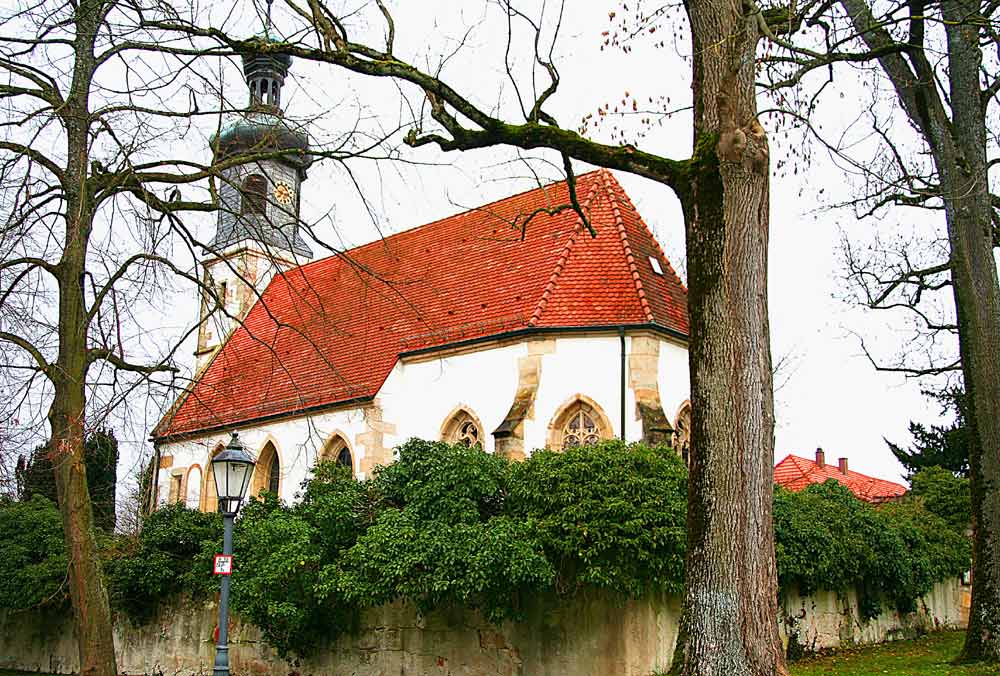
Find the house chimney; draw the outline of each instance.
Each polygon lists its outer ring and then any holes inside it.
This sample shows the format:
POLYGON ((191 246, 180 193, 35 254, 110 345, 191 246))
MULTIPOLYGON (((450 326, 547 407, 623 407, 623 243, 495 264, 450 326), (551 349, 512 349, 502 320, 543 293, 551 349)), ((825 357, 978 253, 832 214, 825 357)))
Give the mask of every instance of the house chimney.
POLYGON ((825 454, 822 448, 817 447, 815 454, 815 463, 819 468, 823 468, 825 465, 825 454))
POLYGON ((838 459, 839 469, 842 474, 848 475, 848 459, 843 457, 838 459))

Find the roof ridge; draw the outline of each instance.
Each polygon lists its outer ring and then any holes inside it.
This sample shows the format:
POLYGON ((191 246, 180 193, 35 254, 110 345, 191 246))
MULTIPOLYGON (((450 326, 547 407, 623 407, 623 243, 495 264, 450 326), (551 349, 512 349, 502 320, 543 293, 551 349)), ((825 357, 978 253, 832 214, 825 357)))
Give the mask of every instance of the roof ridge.
POLYGON ((607 192, 622 246, 639 299, 647 320, 653 322, 654 316, 650 307, 638 270, 628 237, 618 200, 612 185, 613 178, 608 170, 601 170, 600 174, 606 192, 607 192))
POLYGON ((799 473, 799 478, 808 478, 808 469, 802 467, 799 461, 812 462, 808 458, 804 458, 791 453, 786 457, 779 465, 786 461, 789 461, 799 473))
MULTIPOLYGON (((578 235, 583 229, 583 219, 578 215, 574 229, 559 255, 556 265, 528 322, 528 326, 536 326, 540 320, 550 297, 556 286, 560 275, 564 268, 568 259, 570 250, 578 235)), ((581 206, 581 210, 589 208, 591 202, 596 193, 600 183, 595 181, 587 197, 581 206)), ((578 182, 581 177, 576 177, 578 182)))
POLYGON ((649 235, 653 244, 663 260, 666 264, 666 267, 685 293, 686 294, 688 290, 686 284, 680 278, 673 266, 670 259, 665 253, 660 245, 659 241, 643 218, 640 212, 634 204, 628 194, 610 171, 604 169, 603 172, 609 175, 614 184, 618 186, 625 201, 629 208, 649 235))

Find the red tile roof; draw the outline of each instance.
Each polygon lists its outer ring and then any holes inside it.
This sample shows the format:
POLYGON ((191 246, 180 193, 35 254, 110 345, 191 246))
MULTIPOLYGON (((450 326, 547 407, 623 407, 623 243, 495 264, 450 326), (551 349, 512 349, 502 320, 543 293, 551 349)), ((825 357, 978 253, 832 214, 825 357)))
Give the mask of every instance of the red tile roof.
POLYGON ((522 233, 520 225, 529 213, 570 203, 565 181, 513 196, 298 267, 274 278, 248 315, 191 388, 155 428, 154 437, 163 438, 375 396, 401 353, 520 329, 655 324, 678 335, 688 335, 686 291, 648 228, 611 172, 600 170, 577 177, 577 193, 597 236, 592 238, 573 210, 537 214, 522 233), (654 273, 649 258, 658 260, 664 275, 654 273))
POLYGON ((897 483, 873 477, 850 470, 845 474, 839 470, 839 466, 826 463, 821 467, 813 460, 790 454, 774 467, 774 482, 792 491, 799 491, 812 484, 818 484, 832 479, 844 485, 860 499, 870 502, 877 503, 901 496, 908 491, 906 487, 897 483))

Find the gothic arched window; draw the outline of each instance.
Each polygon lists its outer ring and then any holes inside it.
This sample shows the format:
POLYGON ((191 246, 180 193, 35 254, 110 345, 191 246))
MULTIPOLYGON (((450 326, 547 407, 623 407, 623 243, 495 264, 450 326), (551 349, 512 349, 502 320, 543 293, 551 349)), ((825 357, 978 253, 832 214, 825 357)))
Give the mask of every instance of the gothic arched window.
POLYGON ((267 180, 263 175, 257 174, 253 174, 244 179, 241 188, 241 214, 249 214, 264 215, 266 212, 267 180))
POLYGON ((202 512, 210 513, 218 511, 218 502, 214 477, 214 467, 211 462, 213 458, 224 450, 224 446, 219 443, 213 450, 209 456, 206 466, 206 470, 203 474, 203 485, 200 499, 202 512))
POLYGON ((279 457, 274 444, 269 441, 259 455, 254 471, 253 489, 252 494, 256 496, 266 491, 280 496, 280 478, 281 474, 279 457))
POLYGON ((691 437, 691 408, 690 403, 685 403, 679 412, 674 427, 674 431, 672 441, 673 448, 682 458, 686 464, 689 464, 691 447, 690 443, 691 437))
POLYGON ((335 462, 339 465, 348 468, 353 473, 354 470, 352 453, 346 441, 339 434, 328 441, 321 454, 320 459, 325 462, 335 462))
POLYGON ((550 447, 565 450, 571 448, 596 444, 602 440, 610 438, 610 427, 604 415, 593 405, 581 400, 577 401, 565 408, 554 422, 554 442, 550 447))
POLYGON ((461 409, 451 416, 446 422, 442 430, 442 439, 453 444, 461 444, 469 448, 477 446, 482 447, 482 427, 479 421, 468 411, 461 409))
POLYGON ((202 483, 202 472, 200 466, 196 464, 191 466, 188 471, 186 482, 186 495, 185 504, 190 509, 199 509, 201 503, 202 483))
POLYGON ((280 481, 280 464, 276 455, 270 465, 269 469, 267 490, 271 493, 278 494, 280 481))

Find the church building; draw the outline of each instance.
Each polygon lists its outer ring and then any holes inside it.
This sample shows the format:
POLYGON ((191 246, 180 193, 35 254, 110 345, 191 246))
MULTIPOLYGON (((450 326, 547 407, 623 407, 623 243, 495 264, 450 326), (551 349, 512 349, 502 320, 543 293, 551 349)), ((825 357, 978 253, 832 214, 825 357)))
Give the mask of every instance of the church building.
POLYGON ((653 443, 667 442, 686 453, 689 426, 686 289, 619 183, 606 169, 577 176, 576 191, 588 222, 570 208, 567 182, 554 183, 316 260, 299 232, 299 197, 310 163, 308 134, 282 115, 279 95, 291 61, 286 57, 256 56, 243 59, 251 100, 250 111, 221 130, 212 142, 216 162, 242 150, 276 150, 272 159, 225 171, 217 231, 204 260, 205 280, 222 304, 204 294, 195 379, 155 428, 157 504, 182 501, 197 509, 217 509, 209 463, 235 430, 257 459, 251 491, 270 490, 291 501, 317 461, 324 459, 347 465, 359 480, 393 460, 393 448, 412 437, 449 440, 520 460, 539 448, 561 449, 612 438, 653 443))

